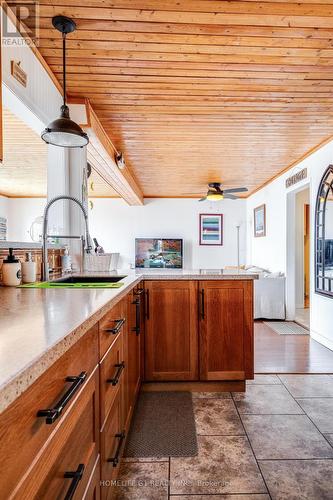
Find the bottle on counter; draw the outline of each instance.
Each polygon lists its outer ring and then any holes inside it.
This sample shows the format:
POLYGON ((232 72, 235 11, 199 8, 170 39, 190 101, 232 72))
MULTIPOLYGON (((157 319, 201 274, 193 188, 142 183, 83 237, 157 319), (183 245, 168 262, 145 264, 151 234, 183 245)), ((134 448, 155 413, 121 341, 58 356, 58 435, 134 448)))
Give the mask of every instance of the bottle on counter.
POLYGON ((71 270, 71 257, 69 253, 69 250, 67 246, 65 246, 64 255, 61 256, 61 261, 62 271, 63 273, 72 271, 71 270))
POLYGON ((3 262, 2 269, 2 281, 4 286, 17 286, 21 284, 21 264, 19 260, 14 256, 13 252, 13 248, 9 248, 9 254, 3 262))
POLYGON ((31 252, 27 252, 25 255, 25 260, 22 264, 22 282, 25 283, 34 283, 36 280, 36 263, 32 260, 32 256, 31 252))

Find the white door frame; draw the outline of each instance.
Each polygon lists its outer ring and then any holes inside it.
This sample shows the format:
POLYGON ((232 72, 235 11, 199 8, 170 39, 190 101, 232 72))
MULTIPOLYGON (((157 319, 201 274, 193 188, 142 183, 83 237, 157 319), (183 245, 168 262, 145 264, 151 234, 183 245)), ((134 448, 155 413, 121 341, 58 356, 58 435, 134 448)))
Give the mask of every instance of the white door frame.
POLYGON ((287 218, 286 225, 286 301, 286 320, 294 320, 296 312, 296 268, 297 264, 296 259, 297 254, 296 250, 297 242, 295 237, 296 233, 296 195, 300 192, 306 189, 310 189, 310 182, 308 179, 306 182, 296 188, 287 192, 286 201, 286 214, 287 218))

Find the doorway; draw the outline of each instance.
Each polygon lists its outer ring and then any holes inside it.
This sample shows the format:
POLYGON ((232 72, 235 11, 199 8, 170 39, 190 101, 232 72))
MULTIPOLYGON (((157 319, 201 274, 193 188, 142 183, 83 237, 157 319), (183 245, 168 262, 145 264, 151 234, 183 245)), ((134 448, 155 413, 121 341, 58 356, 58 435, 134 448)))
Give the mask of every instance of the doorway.
POLYGON ((295 214, 296 218, 295 225, 295 264, 296 268, 295 279, 296 280, 295 287, 295 321, 306 328, 310 329, 310 222, 309 187, 297 193, 295 199, 295 214))

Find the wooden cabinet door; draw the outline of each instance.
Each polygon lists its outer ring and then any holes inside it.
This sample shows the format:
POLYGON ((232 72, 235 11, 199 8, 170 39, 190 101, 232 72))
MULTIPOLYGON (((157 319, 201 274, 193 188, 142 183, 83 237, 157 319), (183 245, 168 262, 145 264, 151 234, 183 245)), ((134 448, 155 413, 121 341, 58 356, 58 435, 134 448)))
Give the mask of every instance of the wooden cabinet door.
MULTIPOLYGON (((82 499, 88 485, 98 457, 99 445, 99 424, 98 409, 99 405, 98 368, 93 373, 74 403, 73 403, 59 429, 55 433, 49 443, 35 458, 34 466, 19 484, 15 493, 10 496, 16 500, 29 499, 43 500, 73 498, 69 494, 71 490, 75 491, 74 500, 82 499)), ((3 498, 9 498, 6 494, 3 498)))
POLYGON ((113 495, 112 483, 117 477, 119 469, 120 461, 126 436, 126 434, 121 422, 122 418, 122 411, 121 390, 118 389, 118 391, 113 403, 110 413, 101 432, 101 498, 104 500, 111 499, 113 495))
POLYGON ((102 357, 113 343, 115 339, 121 332, 125 330, 127 326, 126 322, 127 318, 127 299, 125 298, 119 302, 100 320, 99 325, 99 340, 100 356, 102 357))
POLYGON ((247 378, 253 378, 253 284, 252 280, 243 281, 239 280, 221 281, 205 281, 199 282, 200 352, 200 380, 243 380, 247 378))
POLYGON ((146 355, 145 366, 145 380, 150 381, 182 381, 198 379, 198 323, 197 300, 197 283, 193 281, 172 280, 168 281, 145 281, 146 296, 145 351, 146 355))
POLYGON ((128 338, 127 346, 128 366, 128 407, 129 415, 131 415, 133 411, 137 395, 140 387, 141 379, 141 340, 143 333, 142 327, 143 317, 142 303, 144 290, 143 288, 136 288, 128 295, 128 338))
POLYGON ((126 366, 123 353, 123 338, 126 333, 122 332, 116 337, 114 342, 100 363, 100 422, 102 428, 109 413, 116 395, 124 380, 126 366))

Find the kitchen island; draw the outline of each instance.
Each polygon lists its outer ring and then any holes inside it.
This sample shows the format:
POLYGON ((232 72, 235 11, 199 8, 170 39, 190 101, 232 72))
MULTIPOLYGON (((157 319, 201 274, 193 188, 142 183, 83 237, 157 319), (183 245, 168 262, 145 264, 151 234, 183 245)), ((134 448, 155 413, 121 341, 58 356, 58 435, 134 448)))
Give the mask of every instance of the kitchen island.
MULTIPOLYGON (((258 276, 240 273, 204 274, 198 271, 143 270, 120 272, 122 287, 115 289, 44 289, 0 288, 0 311, 1 319, 0 342, 0 458, 7 473, 0 478, 0 493, 3 498, 53 498, 63 491, 63 496, 73 485, 67 472, 77 471, 81 479, 75 483, 78 498, 98 498, 100 491, 99 479, 110 482, 116 477, 121 456, 139 390, 245 391, 245 379, 253 379, 253 281, 258 276)), ((112 498, 112 488, 101 488, 102 498, 112 498)))

